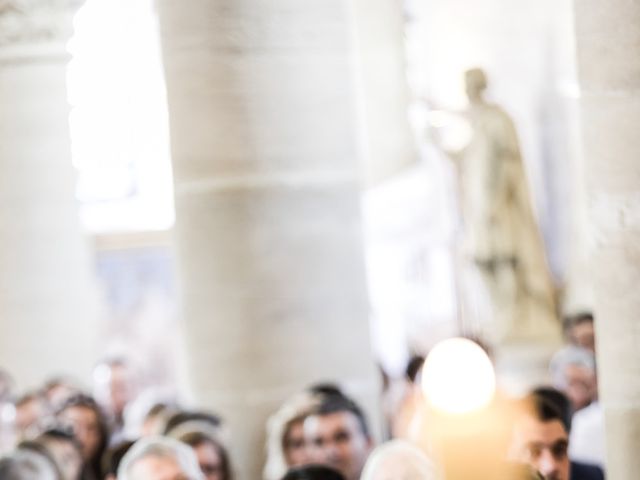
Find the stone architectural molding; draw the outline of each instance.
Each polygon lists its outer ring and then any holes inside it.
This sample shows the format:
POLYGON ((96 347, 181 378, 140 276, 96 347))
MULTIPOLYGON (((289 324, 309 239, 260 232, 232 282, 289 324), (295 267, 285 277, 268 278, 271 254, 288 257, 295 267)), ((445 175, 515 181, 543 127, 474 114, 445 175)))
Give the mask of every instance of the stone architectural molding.
POLYGON ((72 20, 73 16, 83 4, 83 0, 0 0, 0 48, 58 41, 64 42, 72 35, 72 20))

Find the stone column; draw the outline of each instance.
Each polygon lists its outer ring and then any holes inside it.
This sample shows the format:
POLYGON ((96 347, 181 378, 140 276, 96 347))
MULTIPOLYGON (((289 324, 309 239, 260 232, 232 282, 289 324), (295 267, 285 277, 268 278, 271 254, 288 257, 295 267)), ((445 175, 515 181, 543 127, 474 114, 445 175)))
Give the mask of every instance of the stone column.
POLYGON ((591 0, 574 0, 579 77, 581 92, 582 129, 590 215, 593 229, 594 245, 590 271, 594 284, 599 382, 606 423, 607 477, 618 480, 635 479, 640 471, 640 457, 637 453, 640 434, 640 298, 638 291, 640 280, 640 137, 637 132, 640 121, 640 3, 620 0, 605 3, 591 0))
POLYGON ((66 86, 66 67, 69 57, 64 44, 71 35, 71 16, 79 6, 78 1, 29 2, 16 0, 3 3, 0 13, 0 350, 0 367, 8 369, 22 388, 34 386, 50 374, 68 374, 87 381, 95 354, 96 298, 90 274, 90 256, 81 233, 74 196, 74 176, 70 152, 69 121, 66 86))
POLYGON ((357 157, 350 17, 345 0, 284 1, 192 0, 185 2, 159 0, 158 5, 169 103, 176 204, 176 232, 189 380, 195 399, 200 405, 218 411, 227 419, 234 462, 242 479, 260 479, 265 420, 288 395, 316 381, 338 381, 359 399, 375 399, 374 369, 370 352, 358 192, 357 157))
POLYGON ((416 145, 408 120, 409 94, 406 72, 402 9, 402 3, 395 0, 352 0, 355 15, 358 74, 358 82, 361 86, 362 115, 364 124, 363 139, 366 161, 362 163, 367 185, 372 185, 382 181, 418 160, 416 145))

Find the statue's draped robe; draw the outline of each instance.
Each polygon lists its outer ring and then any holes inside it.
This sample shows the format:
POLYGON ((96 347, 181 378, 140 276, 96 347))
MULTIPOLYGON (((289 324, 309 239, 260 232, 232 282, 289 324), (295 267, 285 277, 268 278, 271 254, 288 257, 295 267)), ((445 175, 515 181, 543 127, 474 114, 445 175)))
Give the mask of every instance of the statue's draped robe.
POLYGON ((514 124, 508 115, 498 106, 483 103, 471 107, 467 112, 473 136, 458 158, 462 214, 464 226, 463 253, 480 269, 490 296, 493 320, 497 323, 494 333, 498 338, 537 335, 545 330, 544 324, 556 323, 554 287, 546 262, 543 244, 534 218, 526 176, 514 124))

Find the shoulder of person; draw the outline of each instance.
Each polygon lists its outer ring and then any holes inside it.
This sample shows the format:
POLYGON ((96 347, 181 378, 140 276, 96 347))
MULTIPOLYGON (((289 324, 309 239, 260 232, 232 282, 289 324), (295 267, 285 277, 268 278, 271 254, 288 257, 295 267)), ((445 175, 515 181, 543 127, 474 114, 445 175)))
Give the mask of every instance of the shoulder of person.
POLYGON ((577 462, 571 462, 571 469, 570 480, 604 480, 604 475, 603 471, 599 466, 593 465, 577 462))

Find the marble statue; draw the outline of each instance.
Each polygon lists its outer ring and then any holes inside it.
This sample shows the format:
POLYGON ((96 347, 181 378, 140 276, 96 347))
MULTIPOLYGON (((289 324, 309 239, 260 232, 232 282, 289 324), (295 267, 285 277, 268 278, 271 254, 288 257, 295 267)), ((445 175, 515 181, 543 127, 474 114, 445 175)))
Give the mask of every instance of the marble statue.
POLYGON ((469 106, 461 114, 467 121, 470 128, 470 138, 465 146, 457 150, 446 149, 438 139, 438 132, 431 132, 435 142, 455 163, 459 181, 460 205, 463 224, 462 257, 472 263, 479 275, 489 298, 491 323, 487 337, 495 341, 546 336, 546 332, 558 328, 554 285, 547 266, 542 240, 534 218, 528 186, 514 122, 502 108, 485 100, 484 95, 487 85, 486 76, 480 68, 465 72, 465 83, 469 106))

